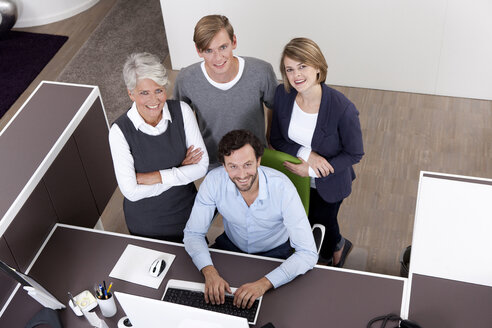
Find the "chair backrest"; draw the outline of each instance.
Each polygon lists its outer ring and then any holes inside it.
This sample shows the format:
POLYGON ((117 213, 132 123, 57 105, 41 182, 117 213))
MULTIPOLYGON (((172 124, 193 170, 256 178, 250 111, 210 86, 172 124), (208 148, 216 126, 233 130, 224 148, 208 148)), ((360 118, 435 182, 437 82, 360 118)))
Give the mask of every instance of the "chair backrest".
POLYGON ((293 183, 297 190, 302 202, 305 209, 307 216, 309 213, 310 183, 310 177, 301 177, 293 173, 288 170, 283 166, 283 162, 287 161, 296 164, 302 163, 299 159, 281 151, 273 150, 266 148, 261 160, 261 165, 273 168, 287 175, 293 183))

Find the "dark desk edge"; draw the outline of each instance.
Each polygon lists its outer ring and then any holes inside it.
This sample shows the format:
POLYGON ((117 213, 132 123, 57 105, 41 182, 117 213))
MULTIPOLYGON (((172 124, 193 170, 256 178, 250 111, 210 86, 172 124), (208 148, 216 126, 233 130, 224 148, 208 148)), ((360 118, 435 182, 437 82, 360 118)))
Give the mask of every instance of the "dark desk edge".
POLYGON ((481 178, 469 178, 457 176, 447 175, 442 175, 431 173, 423 173, 423 177, 433 178, 447 180, 462 182, 479 184, 488 185, 492 185, 492 180, 481 178))

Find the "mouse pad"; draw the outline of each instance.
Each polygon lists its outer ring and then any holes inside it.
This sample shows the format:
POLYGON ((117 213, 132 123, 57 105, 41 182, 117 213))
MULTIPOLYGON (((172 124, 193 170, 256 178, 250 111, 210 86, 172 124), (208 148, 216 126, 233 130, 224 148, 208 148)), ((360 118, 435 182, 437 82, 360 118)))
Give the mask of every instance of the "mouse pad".
POLYGON ((158 289, 175 258, 175 255, 137 246, 130 244, 128 244, 111 272, 109 276, 115 278, 138 284, 156 289, 158 289), (164 270, 157 278, 149 274, 149 269, 154 261, 160 258, 164 259, 166 263, 166 266, 164 270))

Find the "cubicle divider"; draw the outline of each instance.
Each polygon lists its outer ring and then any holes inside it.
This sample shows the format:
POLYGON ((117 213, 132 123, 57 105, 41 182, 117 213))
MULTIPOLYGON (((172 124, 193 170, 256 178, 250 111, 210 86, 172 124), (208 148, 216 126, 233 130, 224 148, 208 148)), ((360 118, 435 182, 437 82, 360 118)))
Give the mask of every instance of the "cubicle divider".
MULTIPOLYGON (((5 275, 0 274, 0 309, 5 304, 14 288, 17 283, 5 275)), ((2 236, 0 239, 0 259, 7 263, 15 263, 11 253, 5 240, 2 236)))
MULTIPOLYGON (((17 270, 25 271, 55 224, 62 223, 86 227, 94 227, 117 186, 113 169, 108 140, 108 124, 98 87, 92 86, 49 82, 43 81, 37 88, 0 134, 0 178, 2 185, 0 192, 0 259, 17 270)), ((0 273, 0 307, 2 307, 17 283, 0 273)))
POLYGON ((409 278, 410 288, 408 308, 404 313, 409 319, 414 320, 424 327, 445 327, 449 328, 472 327, 492 327, 492 313, 490 309, 492 302, 492 262, 489 257, 492 252, 492 239, 490 235, 492 228, 492 179, 487 179, 428 172, 421 172, 413 236, 409 278))

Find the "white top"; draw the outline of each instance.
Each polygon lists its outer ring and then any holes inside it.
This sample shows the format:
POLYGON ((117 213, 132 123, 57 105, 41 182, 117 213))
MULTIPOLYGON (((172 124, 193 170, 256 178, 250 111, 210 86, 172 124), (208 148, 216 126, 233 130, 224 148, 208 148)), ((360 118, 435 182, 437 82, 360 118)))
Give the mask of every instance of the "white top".
MULTIPOLYGON (((166 169, 159 171, 161 175, 162 183, 151 185, 143 185, 137 184, 133 158, 128 144, 121 130, 117 124, 113 124, 109 133, 109 140, 116 178, 120 189, 123 195, 130 201, 136 201, 144 198, 156 196, 166 191, 174 186, 185 185, 202 177, 206 174, 209 162, 208 154, 197 124, 196 119, 189 105, 181 101, 180 104, 183 116, 185 134, 187 147, 193 145, 195 149, 200 147, 203 154, 199 163, 166 169)), ((137 130, 139 130, 146 134, 154 136, 164 133, 167 129, 168 123, 171 119, 170 113, 166 102, 164 107, 161 121, 154 127, 146 123, 137 110, 135 103, 133 103, 131 108, 127 113, 127 115, 137 130)))
POLYGON ((226 83, 218 83, 211 79, 206 70, 205 66, 205 62, 201 62, 201 68, 204 75, 210 84, 211 84, 217 88, 218 88, 225 91, 231 88, 238 82, 242 75, 244 68, 244 64, 245 62, 243 58, 237 56, 233 56, 238 59, 239 64, 239 68, 238 73, 234 79, 226 83))
MULTIPOLYGON (((318 116, 318 113, 307 113, 302 110, 295 100, 293 108, 291 119, 288 131, 288 135, 290 139, 300 145, 302 145, 298 151, 297 156, 301 158, 307 162, 311 151, 311 144, 318 116)), ((311 178, 315 178, 317 177, 313 169, 309 166, 309 175, 311 178)), ((311 181, 311 185, 314 189, 314 180, 312 179, 311 181)))

